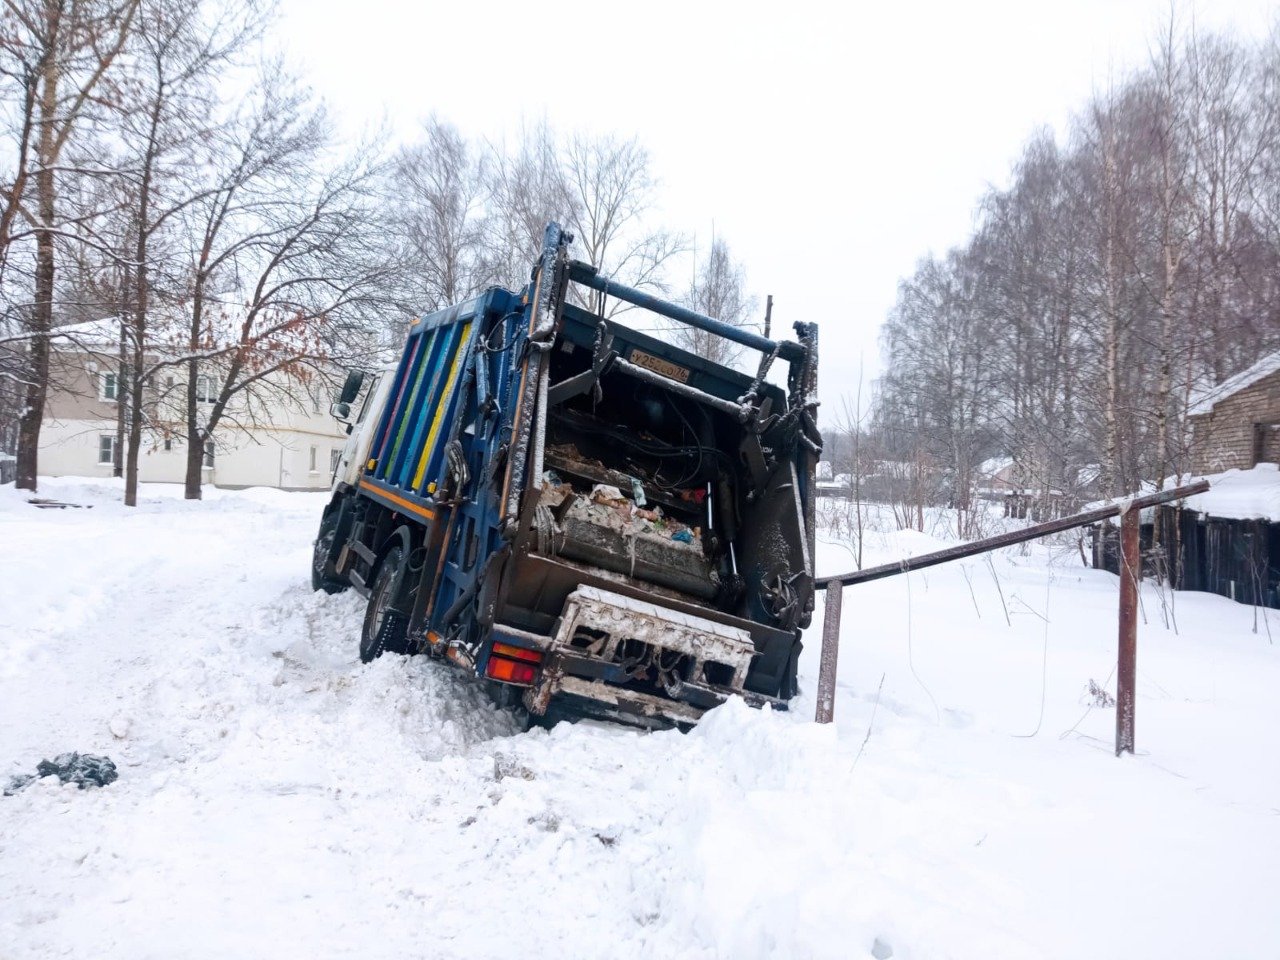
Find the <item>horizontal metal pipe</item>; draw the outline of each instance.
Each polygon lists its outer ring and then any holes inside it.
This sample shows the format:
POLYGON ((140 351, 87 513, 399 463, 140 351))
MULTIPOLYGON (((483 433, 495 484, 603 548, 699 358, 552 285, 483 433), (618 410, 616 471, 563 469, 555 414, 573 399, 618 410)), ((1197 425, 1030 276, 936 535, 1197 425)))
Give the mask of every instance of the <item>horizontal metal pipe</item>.
POLYGON ((666 377, 625 360, 617 359, 614 364, 614 369, 620 372, 669 391, 723 411, 741 422, 746 419, 749 409, 735 402, 717 397, 696 388, 666 377))
POLYGON ((790 360, 802 358, 804 351, 800 344, 790 341, 777 342, 753 332, 679 306, 637 289, 619 283, 599 274, 594 266, 574 260, 570 265, 570 277, 573 281, 674 320, 694 326, 721 337, 766 353, 771 353, 777 348, 780 357, 790 360))
POLYGON ((1119 515, 1127 510, 1142 509, 1205 492, 1210 488, 1208 480, 1201 480, 1192 484, 1146 495, 988 538, 959 545, 935 552, 849 573, 817 578, 815 582, 816 589, 824 589, 833 584, 848 585, 875 580, 924 568, 1031 540, 1047 535, 1090 524, 1119 515))

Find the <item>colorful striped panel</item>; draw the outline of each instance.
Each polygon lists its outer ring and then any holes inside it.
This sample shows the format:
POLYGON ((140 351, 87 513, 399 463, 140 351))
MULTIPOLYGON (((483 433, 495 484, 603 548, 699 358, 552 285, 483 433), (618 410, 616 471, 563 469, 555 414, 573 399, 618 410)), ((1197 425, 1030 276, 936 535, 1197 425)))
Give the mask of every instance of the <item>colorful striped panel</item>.
POLYGON ((382 466, 385 452, 391 429, 398 416, 405 397, 406 387, 414 368, 414 361, 421 346, 422 338, 417 336, 404 357, 397 372, 397 384, 394 401, 388 403, 384 411, 380 434, 377 443, 371 448, 370 457, 377 461, 378 467, 382 466))
POLYGON ((458 328, 454 325, 437 329, 437 343, 431 359, 431 378, 413 411, 413 434, 402 459, 397 460, 394 480, 400 487, 408 489, 410 477, 419 457, 423 435, 439 394, 440 384, 444 378, 452 351, 455 347, 458 328))
POLYGON ((406 447, 404 443, 407 431, 421 402, 424 382, 429 369, 439 361, 435 356, 438 338, 433 330, 418 337, 423 343, 418 351, 419 360, 416 365, 416 372, 413 378, 413 385, 397 417, 394 442, 379 471, 383 479, 394 483, 402 458, 410 455, 411 447, 406 447))
POLYGON ((467 349, 472 324, 469 320, 463 326, 454 350, 448 376, 435 407, 435 412, 416 472, 412 482, 412 489, 420 490, 427 474, 428 467, 434 459, 435 448, 445 416, 448 410, 467 349))

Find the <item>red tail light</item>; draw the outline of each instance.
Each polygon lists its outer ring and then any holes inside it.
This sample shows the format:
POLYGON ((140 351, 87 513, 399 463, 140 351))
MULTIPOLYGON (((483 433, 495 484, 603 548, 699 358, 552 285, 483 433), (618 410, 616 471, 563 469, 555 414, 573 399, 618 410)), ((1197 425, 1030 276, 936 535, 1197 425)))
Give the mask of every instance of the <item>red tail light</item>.
POLYGON ((529 686, 534 683, 539 668, 543 659, 543 652, 503 642, 493 642, 484 674, 490 678, 511 684, 529 686))
POLYGON ((541 651, 519 647, 510 644, 495 642, 492 646, 492 654, 494 655, 536 664, 540 664, 543 656, 541 651))

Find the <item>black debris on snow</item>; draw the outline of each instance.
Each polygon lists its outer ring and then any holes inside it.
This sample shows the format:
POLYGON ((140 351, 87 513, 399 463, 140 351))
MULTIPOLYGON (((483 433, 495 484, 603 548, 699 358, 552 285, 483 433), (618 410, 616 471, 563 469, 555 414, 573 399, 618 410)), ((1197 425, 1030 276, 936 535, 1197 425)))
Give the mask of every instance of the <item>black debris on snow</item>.
POLYGON ((3 791, 5 796, 11 796, 41 777, 57 776, 62 784, 74 783, 81 789, 106 786, 118 778, 117 768, 110 758, 72 752, 58 755, 54 760, 42 760, 37 766, 37 774, 24 774, 10 778, 3 791))

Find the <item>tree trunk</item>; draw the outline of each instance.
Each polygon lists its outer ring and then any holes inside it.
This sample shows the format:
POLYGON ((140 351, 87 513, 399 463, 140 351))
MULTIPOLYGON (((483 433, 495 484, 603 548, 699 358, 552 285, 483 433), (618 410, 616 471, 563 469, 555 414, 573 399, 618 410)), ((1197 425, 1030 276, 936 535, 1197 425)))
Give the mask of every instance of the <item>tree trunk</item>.
POLYGON ((1168 275, 1161 305, 1161 339, 1159 351, 1159 371, 1156 395, 1157 443, 1156 491, 1162 490, 1165 476, 1169 472, 1171 459, 1170 450, 1169 411, 1172 394, 1172 361, 1174 325, 1173 308, 1173 278, 1168 275))
POLYGON ((186 408, 186 465, 184 489, 184 498, 189 499, 202 499, 202 473, 204 454, 204 437, 198 418, 197 384, 199 373, 199 362, 191 358, 187 363, 187 382, 185 394, 186 408))
POLYGON ((118 350, 116 378, 116 402, 117 406, 116 445, 113 454, 113 477, 122 477, 124 473, 124 449, 127 419, 126 412, 127 407, 125 386, 127 378, 128 363, 126 323, 122 315, 118 350))
POLYGON ((1104 415, 1105 423, 1104 485, 1103 494, 1108 497, 1117 496, 1121 485, 1119 473, 1118 405, 1119 383, 1119 325, 1114 306, 1109 305, 1106 320, 1106 395, 1104 415))
POLYGON ((38 448, 49 378, 49 333, 52 328, 55 263, 52 231, 55 215, 55 182, 53 169, 58 82, 57 66, 53 57, 49 57, 44 65, 40 105, 40 124, 38 148, 39 168, 35 176, 38 221, 34 299, 28 329, 33 335, 29 348, 24 409, 20 418, 15 487, 33 491, 37 490, 38 448))
POLYGON ((125 505, 136 506, 137 500, 139 450, 141 439, 143 390, 145 385, 146 348, 148 340, 149 278, 148 260, 149 252, 151 188, 158 149, 157 135, 163 104, 158 96, 151 109, 147 146, 143 159, 138 194, 139 201, 134 261, 134 330, 132 383, 129 439, 125 480, 125 505))
POLYGON ((126 455, 124 503, 128 506, 137 506, 139 448, 141 439, 143 391, 145 383, 144 372, 146 360, 144 349, 147 339, 148 275, 146 267, 149 205, 148 201, 149 169, 144 175, 141 196, 138 237, 135 250, 136 266, 135 284, 133 361, 130 372, 130 402, 128 439, 126 455))
POLYGON ((1104 495, 1114 498, 1121 489, 1118 412, 1120 388, 1120 320, 1119 316, 1117 231, 1118 227, 1116 174, 1110 139, 1104 146, 1104 200, 1105 210, 1103 264, 1105 343, 1105 373, 1106 379, 1104 413, 1105 428, 1104 495))
POLYGON ((127 455, 125 469, 125 506, 137 506, 140 443, 142 434, 143 416, 142 404, 145 385, 141 360, 135 347, 135 360, 130 378, 130 406, 128 418, 128 432, 127 455))
POLYGON ((207 235, 194 285, 188 345, 192 355, 186 364, 187 372, 187 381, 185 393, 185 422, 187 442, 187 453, 184 492, 185 500, 202 500, 202 473, 204 454, 204 433, 199 420, 199 401, 197 389, 201 363, 194 357, 200 348, 205 286, 210 252, 210 241, 207 235))
POLYGON ((187 442, 185 479, 184 484, 184 495, 186 499, 193 500, 202 499, 202 474, 204 455, 204 444, 197 434, 189 432, 187 442))

